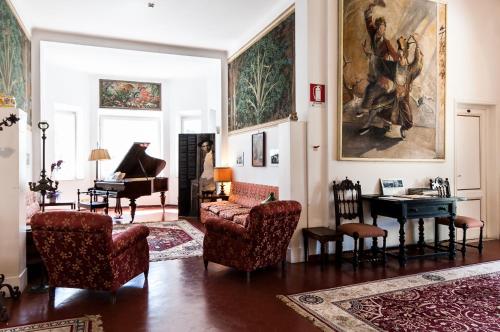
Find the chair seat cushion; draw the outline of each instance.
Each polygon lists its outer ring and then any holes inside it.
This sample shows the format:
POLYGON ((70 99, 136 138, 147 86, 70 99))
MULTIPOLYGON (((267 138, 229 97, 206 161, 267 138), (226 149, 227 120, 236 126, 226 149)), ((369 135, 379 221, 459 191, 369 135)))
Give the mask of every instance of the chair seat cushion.
POLYGON ((339 226, 338 229, 345 234, 353 237, 356 232, 360 238, 375 237, 385 236, 385 232, 383 229, 376 226, 358 223, 348 223, 339 226))
POLYGON ((238 214, 240 215, 235 215, 233 218, 233 222, 242 226, 245 227, 247 226, 248 218, 249 214, 238 214))
POLYGON ((248 215, 249 214, 251 209, 250 208, 240 207, 239 208, 235 208, 224 210, 219 212, 219 217, 230 220, 233 220, 234 217, 238 215, 246 214, 248 215))
MULTIPOLYGON (((468 228, 479 228, 483 226, 483 222, 475 218, 464 216, 456 216, 455 221, 455 226, 458 227, 462 227, 466 226, 468 228)), ((440 218, 436 218, 436 222, 439 224, 445 225, 449 225, 449 223, 450 219, 446 217, 442 217, 440 218)))

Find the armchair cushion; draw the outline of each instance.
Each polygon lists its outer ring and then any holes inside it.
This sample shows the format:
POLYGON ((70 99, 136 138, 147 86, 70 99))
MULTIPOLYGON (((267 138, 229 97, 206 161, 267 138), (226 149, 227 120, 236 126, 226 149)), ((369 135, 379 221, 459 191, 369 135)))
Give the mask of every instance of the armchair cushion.
POLYGON ((112 236, 113 246, 112 255, 116 256, 120 254, 125 250, 139 242, 147 238, 150 232, 148 227, 141 225, 139 226, 135 226, 128 229, 112 236))

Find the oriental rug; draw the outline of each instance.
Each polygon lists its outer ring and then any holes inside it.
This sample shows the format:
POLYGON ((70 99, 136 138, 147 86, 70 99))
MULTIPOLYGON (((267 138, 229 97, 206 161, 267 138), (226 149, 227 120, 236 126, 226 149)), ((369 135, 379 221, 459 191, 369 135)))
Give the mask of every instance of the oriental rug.
MULTIPOLYGON (((148 237, 148 241, 150 253, 150 262, 187 258, 190 257, 202 256, 203 252, 203 242, 204 234, 188 222, 183 220, 168 222, 161 222, 139 223, 148 227, 150 231, 150 235, 148 237)), ((127 228, 135 226, 130 224, 127 225, 113 225, 113 234, 125 231, 127 228)))
POLYGON ((325 331, 500 331, 500 261, 473 265, 359 284, 278 297, 298 313, 312 321, 316 326, 325 331))
POLYGON ((86 317, 75 318, 55 321, 51 321, 33 324, 19 326, 0 329, 0 332, 103 332, 102 323, 100 316, 84 316, 86 317))

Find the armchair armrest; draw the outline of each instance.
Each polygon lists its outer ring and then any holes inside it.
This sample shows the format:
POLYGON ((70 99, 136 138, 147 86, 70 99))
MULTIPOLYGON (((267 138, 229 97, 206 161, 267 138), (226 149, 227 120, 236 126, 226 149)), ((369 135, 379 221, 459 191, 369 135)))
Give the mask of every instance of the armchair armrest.
POLYGON ((113 256, 116 256, 138 242, 142 240, 146 240, 147 236, 149 235, 149 231, 148 227, 144 226, 135 226, 130 228, 123 232, 113 236, 112 253, 113 256))
POLYGON ((212 232, 231 236, 236 237, 240 237, 246 239, 250 239, 247 229, 242 226, 226 220, 219 218, 208 218, 205 225, 207 232, 212 232))

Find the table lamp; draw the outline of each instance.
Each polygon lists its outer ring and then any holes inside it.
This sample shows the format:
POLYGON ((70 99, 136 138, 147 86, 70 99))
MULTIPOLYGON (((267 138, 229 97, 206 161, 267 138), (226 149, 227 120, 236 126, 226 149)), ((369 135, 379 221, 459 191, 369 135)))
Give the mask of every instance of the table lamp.
POLYGON ((111 159, 107 150, 107 149, 98 148, 92 150, 88 159, 90 161, 96 161, 96 182, 99 178, 98 177, 98 164, 99 160, 107 160, 111 159))
POLYGON ((216 182, 220 182, 220 195, 227 195, 224 191, 224 182, 231 182, 232 171, 230 167, 215 167, 214 170, 214 179, 216 182))

